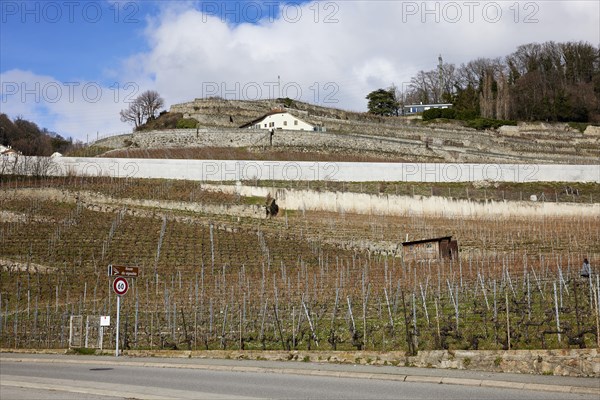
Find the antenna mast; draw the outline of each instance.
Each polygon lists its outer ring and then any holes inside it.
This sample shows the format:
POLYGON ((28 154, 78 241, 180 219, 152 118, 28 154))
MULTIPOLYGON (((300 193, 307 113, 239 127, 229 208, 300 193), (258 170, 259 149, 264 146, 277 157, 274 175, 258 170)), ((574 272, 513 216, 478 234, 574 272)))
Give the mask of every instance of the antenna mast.
POLYGON ((439 94, 438 103, 442 103, 443 91, 444 86, 443 77, 443 60, 441 54, 440 54, 438 58, 438 62, 439 84, 439 94))

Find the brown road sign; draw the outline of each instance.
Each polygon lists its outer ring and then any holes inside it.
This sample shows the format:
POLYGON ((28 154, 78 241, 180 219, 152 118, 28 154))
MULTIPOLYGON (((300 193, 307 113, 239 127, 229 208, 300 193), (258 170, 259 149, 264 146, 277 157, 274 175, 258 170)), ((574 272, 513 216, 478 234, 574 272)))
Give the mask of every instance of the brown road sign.
POLYGON ((113 265, 111 264, 108 269, 108 275, 111 276, 134 277, 138 277, 139 269, 139 267, 133 267, 113 265))

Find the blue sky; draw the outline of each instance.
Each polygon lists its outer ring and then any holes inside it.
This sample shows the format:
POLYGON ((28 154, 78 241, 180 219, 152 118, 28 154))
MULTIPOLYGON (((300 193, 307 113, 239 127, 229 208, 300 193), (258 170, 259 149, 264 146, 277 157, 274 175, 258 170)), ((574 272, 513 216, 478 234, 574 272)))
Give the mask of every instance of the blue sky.
POLYGON ((66 2, 46 2, 34 1, 20 2, 2 1, 2 34, 0 41, 2 52, 1 66, 3 71, 18 68, 30 70, 40 73, 48 74, 60 80, 81 79, 96 79, 104 74, 107 66, 131 54, 132 50, 145 45, 142 36, 144 16, 153 13, 154 4, 144 2, 120 4, 111 4, 107 2, 90 2, 86 8, 84 3, 76 2, 72 5, 66 2))
POLYGON ((22 116, 63 135, 83 140, 96 136, 128 131, 132 128, 120 122, 118 114, 136 94, 148 89, 158 90, 165 99, 167 108, 172 104, 210 95, 241 99, 268 98, 279 75, 282 82, 278 90, 292 98, 363 112, 366 107, 365 95, 372 90, 394 84, 402 87, 417 71, 434 69, 439 53, 448 62, 459 64, 478 57, 502 57, 514 51, 518 45, 532 42, 582 40, 598 45, 600 41, 600 7, 597 1, 485 1, 477 2, 353 0, 321 1, 118 1, 101 0, 79 1, 20 1, 0 0, 0 109, 11 117, 22 116))
MULTIPOLYGON (((111 71, 124 59, 135 52, 150 50, 144 39, 144 34, 148 21, 168 5, 169 1, 24 1, 2 1, 2 24, 0 42, 2 52, 1 71, 22 68, 50 75, 62 81, 75 80, 92 80, 109 83, 114 81, 111 71)), ((236 1, 179 2, 181 6, 203 11, 209 16, 215 16, 232 26, 247 23, 258 23, 262 20, 273 20, 279 16, 278 1, 236 1)), ((288 2, 284 4, 302 4, 302 1, 288 2)))

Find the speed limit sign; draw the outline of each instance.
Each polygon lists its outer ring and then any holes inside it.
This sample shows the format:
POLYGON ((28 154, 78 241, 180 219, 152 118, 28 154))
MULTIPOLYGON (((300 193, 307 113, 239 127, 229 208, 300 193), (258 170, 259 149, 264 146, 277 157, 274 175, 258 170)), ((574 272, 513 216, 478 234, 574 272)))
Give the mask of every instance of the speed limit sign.
POLYGON ((113 288, 115 293, 120 296, 125 295, 128 290, 129 285, 127 280, 125 278, 121 277, 117 277, 113 282, 113 288))

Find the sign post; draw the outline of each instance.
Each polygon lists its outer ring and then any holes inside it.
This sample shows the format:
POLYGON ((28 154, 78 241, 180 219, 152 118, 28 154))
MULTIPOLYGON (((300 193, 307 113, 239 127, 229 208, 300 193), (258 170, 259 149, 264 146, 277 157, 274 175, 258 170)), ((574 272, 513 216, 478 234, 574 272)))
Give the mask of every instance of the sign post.
POLYGON ((117 307, 116 328, 116 348, 115 357, 119 357, 119 342, 120 322, 120 300, 121 296, 119 294, 117 297, 117 307))
POLYGON ((129 285, 127 281, 124 277, 118 276, 113 282, 113 288, 117 296, 117 309, 116 332, 116 351, 115 356, 118 357, 119 355, 119 341, 120 319, 120 298, 128 291, 129 285))
POLYGON ((106 327, 110 326, 110 316, 102 316, 100 317, 99 338, 99 345, 101 353, 103 349, 103 332, 105 325, 106 327))

